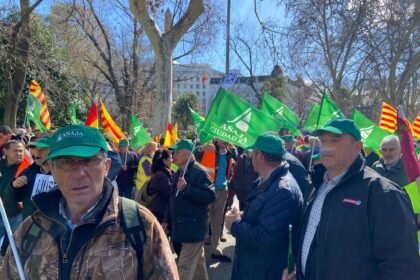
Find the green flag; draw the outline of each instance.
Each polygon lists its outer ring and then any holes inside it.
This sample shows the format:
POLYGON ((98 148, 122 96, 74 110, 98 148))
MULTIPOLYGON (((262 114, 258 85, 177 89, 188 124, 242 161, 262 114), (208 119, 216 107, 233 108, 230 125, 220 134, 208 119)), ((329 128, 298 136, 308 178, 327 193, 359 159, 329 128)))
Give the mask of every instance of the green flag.
POLYGON ((260 111, 244 100, 222 88, 220 88, 211 106, 210 110, 202 127, 200 134, 201 143, 205 143, 211 139, 211 137, 216 137, 236 145, 244 147, 254 144, 258 136, 266 132, 270 132, 276 135, 282 125, 279 121, 260 111))
POLYGON ((389 135, 389 133, 382 129, 377 125, 370 120, 360 112, 354 108, 352 118, 356 125, 361 131, 362 141, 365 147, 375 151, 380 150, 380 144, 382 140, 385 136, 389 135))
POLYGON ((326 125, 330 120, 336 119, 345 118, 344 114, 341 111, 330 99, 324 92, 321 103, 318 110, 318 114, 315 118, 315 112, 312 111, 317 109, 313 106, 311 111, 308 116, 307 120, 306 120, 303 128, 306 130, 311 131, 322 127, 326 125))
POLYGON ((42 124, 40 116, 40 114, 42 107, 41 103, 31 94, 28 94, 27 104, 26 119, 29 124, 29 121, 33 121, 38 128, 41 132, 45 132, 47 131, 46 127, 42 124))
POLYGON ((72 102, 71 113, 71 124, 74 125, 84 125, 84 122, 81 121, 77 119, 76 112, 76 105, 74 101, 72 102))
POLYGON ((302 128, 303 129, 311 132, 315 130, 316 129, 318 116, 319 115, 320 105, 316 103, 314 103, 308 115, 302 128))
POLYGON ((137 119, 135 115, 132 113, 130 117, 130 123, 129 134, 131 138, 130 144, 130 148, 134 150, 136 150, 152 140, 149 136, 146 130, 143 126, 141 122, 137 119))
POLYGON ((267 93, 265 92, 263 96, 261 107, 261 111, 270 115, 277 119, 282 123, 284 127, 290 130, 293 134, 298 135, 302 134, 297 128, 299 124, 299 119, 297 115, 288 107, 267 93))
POLYGON ((193 110, 192 110, 190 106, 188 106, 189 109, 195 126, 198 132, 201 128, 201 127, 205 121, 205 118, 203 117, 193 110))
POLYGON ((419 158, 420 156, 420 145, 418 145, 416 149, 416 153, 418 156, 419 158))

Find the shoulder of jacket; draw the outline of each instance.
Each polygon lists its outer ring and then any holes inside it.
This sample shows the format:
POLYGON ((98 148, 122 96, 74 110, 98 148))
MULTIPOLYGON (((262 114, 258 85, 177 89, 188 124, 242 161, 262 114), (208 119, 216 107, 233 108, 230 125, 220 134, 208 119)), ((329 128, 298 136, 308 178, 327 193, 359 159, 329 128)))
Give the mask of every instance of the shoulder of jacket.
POLYGON ((386 193, 390 191, 392 191, 401 192, 402 190, 399 186, 385 177, 384 177, 369 167, 365 166, 363 169, 363 180, 366 180, 366 184, 367 183, 369 188, 372 188, 373 193, 386 193))

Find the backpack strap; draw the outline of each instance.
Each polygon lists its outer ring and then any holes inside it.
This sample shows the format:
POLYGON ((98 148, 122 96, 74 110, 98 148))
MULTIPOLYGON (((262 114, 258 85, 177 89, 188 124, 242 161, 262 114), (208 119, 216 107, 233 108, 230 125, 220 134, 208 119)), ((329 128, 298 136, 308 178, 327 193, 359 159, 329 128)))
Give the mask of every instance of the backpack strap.
POLYGON ((43 229, 34 222, 33 221, 29 228, 24 237, 22 243, 22 265, 24 265, 28 257, 31 253, 42 234, 43 229))
POLYGON ((138 265, 138 280, 144 280, 143 261, 143 246, 146 241, 147 237, 143 222, 140 216, 137 203, 134 201, 120 196, 119 201, 119 208, 121 215, 121 225, 132 247, 135 249, 137 257, 138 265))

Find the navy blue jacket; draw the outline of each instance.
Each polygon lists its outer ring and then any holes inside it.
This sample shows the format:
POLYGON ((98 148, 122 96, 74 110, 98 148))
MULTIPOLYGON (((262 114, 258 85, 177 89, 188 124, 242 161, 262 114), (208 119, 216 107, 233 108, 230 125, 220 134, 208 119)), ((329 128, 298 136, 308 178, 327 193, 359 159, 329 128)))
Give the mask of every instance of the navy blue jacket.
POLYGON ((287 162, 283 162, 279 167, 275 169, 267 179, 258 186, 258 180, 254 185, 253 189, 247 199, 241 222, 235 222, 232 226, 231 233, 236 239, 236 243, 235 256, 233 268, 232 279, 236 280, 281 279, 283 270, 287 267, 289 240, 289 225, 296 226, 300 218, 301 212, 303 208, 303 200, 301 192, 294 178, 289 171, 287 162))
POLYGON ((305 202, 307 201, 313 189, 313 188, 309 182, 309 176, 307 171, 302 163, 295 156, 288 152, 287 151, 283 157, 284 161, 285 159, 289 165, 289 170, 295 179, 302 193, 305 202))

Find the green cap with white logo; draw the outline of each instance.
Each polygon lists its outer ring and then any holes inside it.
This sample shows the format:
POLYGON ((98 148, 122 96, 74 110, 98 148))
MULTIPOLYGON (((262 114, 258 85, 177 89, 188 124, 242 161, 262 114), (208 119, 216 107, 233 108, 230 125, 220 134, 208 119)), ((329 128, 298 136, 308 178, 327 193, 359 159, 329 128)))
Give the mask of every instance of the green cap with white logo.
POLYGON ((45 148, 49 147, 49 143, 51 138, 50 136, 45 136, 41 138, 40 138, 37 142, 31 143, 27 145, 27 148, 45 148))
POLYGON ((58 157, 64 156, 87 157, 91 157, 97 154, 100 150, 107 151, 107 144, 103 136, 98 129, 80 125, 68 125, 56 131, 53 135, 50 141, 50 151, 46 160, 52 159, 58 157))

